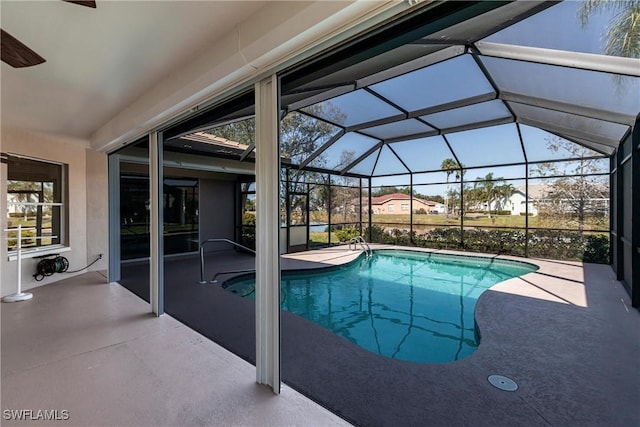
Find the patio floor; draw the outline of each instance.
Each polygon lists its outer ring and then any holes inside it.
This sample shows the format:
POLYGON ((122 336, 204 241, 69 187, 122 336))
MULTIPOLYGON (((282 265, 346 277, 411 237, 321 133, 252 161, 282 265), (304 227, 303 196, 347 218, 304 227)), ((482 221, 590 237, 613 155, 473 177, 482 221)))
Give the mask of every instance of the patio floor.
POLYGON ((275 396, 269 388, 255 384, 255 367, 167 315, 157 318, 150 313, 149 305, 120 285, 107 283, 103 275, 94 271, 31 290, 35 296, 31 301, 0 305, 2 337, 1 342, 1 387, 3 418, 0 422, 3 426, 19 425, 109 426, 255 425, 342 426, 348 423, 285 385, 280 396, 275 396), (58 411, 50 413, 59 421, 43 421, 37 410, 58 411), (25 421, 11 420, 6 410, 21 411, 25 421))
MULTIPOLYGON (((290 390, 294 388, 354 424, 366 426, 405 425, 559 425, 627 426, 640 424, 637 393, 640 388, 640 312, 630 307, 629 298, 609 266, 530 259, 541 268, 536 272, 498 284, 480 296, 476 309, 476 320, 483 338, 477 351, 461 361, 443 364, 422 364, 391 359, 373 354, 288 311, 282 313, 282 366, 285 389, 282 397, 271 396, 265 388, 254 385, 254 368, 202 337, 206 336, 251 363, 255 360, 254 319, 253 302, 232 294, 215 285, 199 285, 198 258, 174 258, 165 263, 166 310, 173 316, 202 334, 195 333, 167 315, 157 320, 144 312, 149 307, 117 285, 100 284, 96 272, 36 289, 34 302, 2 306, 2 374, 3 408, 73 408, 82 424, 174 425, 178 424, 275 425, 290 424, 325 425, 343 422, 290 390), (505 392, 492 387, 486 378, 493 373, 508 376, 519 384, 517 392, 505 392), (104 347, 97 335, 119 344, 104 347), (100 359, 70 364, 94 354, 100 359), (95 378, 102 365, 108 374, 95 378), (152 333, 141 332, 149 327, 158 329, 152 333), (121 356, 106 357, 120 349, 121 356), (96 383, 106 390, 97 393, 96 383), (225 369, 230 360, 235 368, 225 369)), ((302 268, 350 261, 358 254, 341 247, 285 256, 282 268, 302 268)), ((253 257, 221 252, 207 259, 207 273, 252 267, 253 257)), ((130 264, 123 284, 144 294, 144 265, 130 264)))

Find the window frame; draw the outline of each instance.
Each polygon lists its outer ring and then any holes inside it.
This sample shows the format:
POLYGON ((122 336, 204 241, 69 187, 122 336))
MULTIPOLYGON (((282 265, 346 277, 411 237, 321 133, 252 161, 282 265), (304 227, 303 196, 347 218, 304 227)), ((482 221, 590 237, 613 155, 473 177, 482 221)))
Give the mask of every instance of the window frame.
MULTIPOLYGON (((32 179, 13 179, 11 172, 12 166, 18 158, 24 161, 40 163, 47 167, 55 167, 57 171, 56 175, 60 177, 59 182, 53 185, 59 185, 59 189, 53 189, 54 201, 23 202, 23 205, 30 204, 36 207, 50 207, 52 211, 52 218, 51 235, 56 237, 57 242, 43 245, 41 239, 36 239, 36 245, 21 248, 21 257, 30 258, 55 253, 66 252, 70 250, 67 233, 69 221, 68 196, 68 177, 69 165, 65 163, 13 153, 8 153, 7 164, 7 183, 5 201, 7 224, 7 229, 17 230, 17 226, 9 226, 11 206, 21 202, 10 201, 9 196, 18 192, 9 190, 9 182, 14 181, 32 182, 41 183, 48 182, 36 177, 32 179), (56 208, 60 208, 57 220, 54 219, 54 212, 56 208)), ((10 261, 17 258, 17 247, 10 245, 7 239, 7 256, 10 261)), ((43 217, 42 209, 36 216, 43 217)), ((10 236, 16 232, 9 232, 5 236, 10 236)))

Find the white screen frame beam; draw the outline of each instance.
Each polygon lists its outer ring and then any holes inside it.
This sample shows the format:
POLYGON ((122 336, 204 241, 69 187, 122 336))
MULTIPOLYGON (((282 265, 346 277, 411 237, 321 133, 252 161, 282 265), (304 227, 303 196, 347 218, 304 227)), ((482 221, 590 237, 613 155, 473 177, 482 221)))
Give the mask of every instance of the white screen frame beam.
POLYGON ((163 215, 163 141, 162 134, 158 132, 151 132, 149 135, 149 161, 150 205, 150 301, 152 312, 158 317, 164 314, 164 275, 163 226, 164 222, 163 215))
POLYGON ((273 75, 255 84, 256 180, 256 357, 256 381, 271 387, 274 394, 280 394, 281 388, 280 361, 280 269, 279 230, 280 218, 279 205, 280 167, 279 144, 279 87, 277 75, 273 75))

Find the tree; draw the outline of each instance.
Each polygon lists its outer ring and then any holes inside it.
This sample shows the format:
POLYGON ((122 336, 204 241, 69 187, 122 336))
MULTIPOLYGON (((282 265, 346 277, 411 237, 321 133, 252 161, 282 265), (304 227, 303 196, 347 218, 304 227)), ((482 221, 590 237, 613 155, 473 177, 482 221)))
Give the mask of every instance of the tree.
MULTIPOLYGON (((7 180, 7 192, 11 195, 10 198, 13 203, 10 206, 10 211, 15 211, 20 210, 23 216, 23 221, 27 221, 29 213, 34 214, 38 211, 42 211, 43 207, 34 208, 34 205, 26 205, 22 203, 32 203, 36 202, 45 203, 50 203, 54 201, 53 186, 53 182, 27 181, 7 180)), ((49 207, 44 209, 50 210, 49 207)))
POLYGON ((491 218, 491 204, 495 197, 495 181, 493 177, 493 173, 489 173, 478 182, 474 183, 474 188, 476 185, 479 190, 479 195, 486 204, 488 213, 488 217, 491 218))
POLYGON ((460 199, 459 192, 458 190, 450 192, 455 196, 455 200, 454 204, 460 203, 463 217, 467 213, 472 211, 477 210, 478 206, 485 202, 485 197, 483 193, 482 187, 476 183, 472 185, 465 183, 462 189, 462 199, 460 199))
MULTIPOLYGON (((444 199, 453 206, 454 206, 453 211, 454 215, 456 212, 455 206, 461 207, 461 203, 460 192, 458 189, 453 189, 448 191, 447 191, 446 195, 445 193, 446 199, 444 199)), ((445 205, 446 207, 446 202, 445 205)))
MULTIPOLYGON (((338 185, 331 188, 331 207, 336 213, 342 213, 342 222, 345 223, 356 220, 353 216, 354 214, 359 220, 360 198, 359 200, 360 189, 353 186, 351 178, 343 176, 336 176, 335 180, 338 185)), ((344 150, 341 154, 338 169, 352 163, 355 159, 355 151, 344 150)))
POLYGON ((399 190, 397 187, 392 186, 390 187, 382 187, 375 189, 377 190, 372 191, 372 196, 375 197, 383 196, 384 195, 397 193, 402 192, 400 188, 399 190))
POLYGON ((425 195, 418 193, 414 193, 415 196, 423 199, 433 201, 437 203, 444 204, 445 204, 445 198, 442 196, 437 194, 433 195, 425 195))
POLYGON ((455 172, 456 181, 461 178, 462 171, 462 165, 455 160, 450 158, 447 158, 442 161, 441 165, 441 169, 446 172, 446 185, 447 187, 445 195, 445 202, 446 216, 448 221, 450 208, 449 207, 449 192, 450 194, 449 183, 450 176, 455 172))
MULTIPOLYGON (((294 165, 300 165, 336 134, 340 130, 327 122, 315 118, 309 115, 294 111, 288 114, 280 122, 280 154, 282 159, 287 159, 294 165)), ((306 182, 319 183, 325 186, 329 185, 327 174, 294 168, 290 168, 288 175, 289 192, 306 192, 307 188, 306 182)), ((344 118, 344 113, 329 103, 310 106, 305 109, 309 114, 318 117, 330 117, 332 121, 340 123, 344 118)), ((353 152, 343 152, 335 169, 341 169, 354 160, 353 152)), ((328 160, 323 152, 312 161, 316 166, 326 167, 328 160)), ((302 209, 303 198, 295 197, 291 200, 291 211, 302 209)), ((281 190, 281 202, 285 203, 286 188, 282 185, 281 190)), ((323 189, 319 195, 326 202, 329 192, 323 189)))
MULTIPOLYGON (((284 163, 288 162, 294 165, 300 165, 340 130, 326 121, 317 119, 311 116, 324 117, 330 117, 332 121, 339 122, 343 119, 344 114, 329 103, 310 106, 305 109, 310 115, 297 112, 292 112, 286 115, 280 122, 280 155, 284 163)), ((325 182, 328 175, 295 168, 282 169, 280 194, 281 198, 281 209, 284 215, 286 203, 285 197, 287 184, 290 192, 306 192, 307 188, 306 182, 320 183, 325 182)), ((214 135, 249 146, 254 143, 255 133, 255 119, 251 117, 210 129, 207 133, 214 135)), ((301 212, 305 210, 305 197, 292 197, 290 201, 290 210, 301 212)), ((314 161, 317 166, 324 166, 327 162, 326 157, 322 153, 314 161)))
POLYGON ((606 29, 606 33, 603 35, 604 47, 604 51, 607 55, 636 58, 640 58, 640 0, 585 0, 581 4, 578 10, 578 18, 583 28, 587 26, 590 18, 594 14, 606 11, 612 12, 614 15, 606 29))
POLYGON ((250 118, 229 123, 222 126, 211 129, 203 132, 205 133, 224 138, 228 140, 240 143, 248 146, 253 143, 255 131, 255 119, 251 116, 250 118))
MULTIPOLYGON (((280 151, 282 159, 287 159, 297 165, 301 163, 340 130, 329 123, 298 112, 291 112, 280 121, 280 151)), ((249 146, 254 142, 255 130, 255 117, 243 119, 204 131, 207 133, 249 146)), ((328 116, 339 123, 344 114, 331 105, 315 105, 306 108, 310 113, 317 116, 328 116)))
POLYGON ((549 216, 556 218, 568 216, 576 219, 578 228, 583 231, 587 217, 591 217, 604 221, 608 210, 609 190, 607 185, 608 175, 593 175, 603 172, 601 163, 605 157, 594 157, 596 153, 589 149, 578 144, 554 136, 546 139, 547 147, 553 152, 565 151, 573 161, 540 163, 534 170, 537 175, 552 177, 543 192, 543 200, 538 207, 549 216))
POLYGON ((487 206, 488 217, 492 218, 491 214, 492 204, 495 206, 495 210, 499 210, 498 205, 501 209, 507 200, 509 199, 515 190, 512 184, 506 183, 502 177, 494 178, 493 173, 489 173, 483 177, 478 177, 472 188, 465 191, 465 197, 470 206, 481 204, 487 206))
POLYGON ((503 210, 507 200, 512 196, 515 190, 514 186, 510 183, 505 183, 496 186, 495 190, 497 199, 500 203, 500 209, 503 210))
MULTIPOLYGON (((311 116, 294 111, 288 114, 281 120, 280 127, 280 153, 282 158, 289 159, 294 164, 299 165, 340 130, 326 121, 319 120, 311 116)), ((340 122, 343 114, 333 106, 319 104, 306 108, 310 113, 317 116, 331 116, 333 121, 340 122)), ((326 164, 326 159, 322 153, 316 163, 326 164)))

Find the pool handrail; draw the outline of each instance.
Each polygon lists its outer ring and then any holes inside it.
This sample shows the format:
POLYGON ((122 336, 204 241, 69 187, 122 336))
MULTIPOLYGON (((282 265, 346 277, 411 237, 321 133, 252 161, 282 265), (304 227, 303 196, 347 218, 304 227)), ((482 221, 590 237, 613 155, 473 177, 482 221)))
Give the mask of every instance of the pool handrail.
POLYGON ((210 238, 212 239, 207 239, 202 242, 199 249, 200 255, 200 271, 201 275, 199 284, 206 284, 207 282, 204 278, 205 273, 204 256, 204 246, 209 243, 219 242, 228 243, 244 250, 253 253, 255 256, 256 254, 255 250, 249 248, 229 239, 223 238, 210 238))
POLYGON ((228 274, 245 273, 254 272, 257 270, 254 268, 252 269, 233 270, 227 271, 217 272, 213 277, 209 283, 213 284, 218 282, 217 279, 218 276, 228 274))
POLYGON ((368 258, 372 255, 372 251, 369 245, 366 241, 362 236, 357 236, 355 237, 350 239, 349 244, 349 250, 355 249, 359 243, 368 258), (352 243, 353 245, 353 249, 352 248, 352 243))

